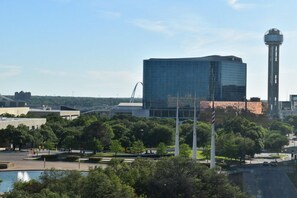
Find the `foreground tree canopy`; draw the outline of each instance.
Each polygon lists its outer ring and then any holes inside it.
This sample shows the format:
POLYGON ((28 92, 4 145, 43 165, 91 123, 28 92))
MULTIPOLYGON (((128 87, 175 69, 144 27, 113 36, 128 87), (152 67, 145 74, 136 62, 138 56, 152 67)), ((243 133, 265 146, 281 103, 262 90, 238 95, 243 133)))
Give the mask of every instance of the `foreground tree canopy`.
POLYGON ((103 170, 101 168, 90 170, 88 174, 84 175, 76 171, 47 171, 40 179, 40 181, 32 180, 28 182, 16 182, 12 191, 4 194, 3 197, 8 198, 25 198, 34 197, 43 198, 47 197, 80 198, 98 198, 102 197, 119 198, 140 197, 163 198, 188 197, 194 197, 207 198, 211 197, 222 198, 230 197, 243 198, 249 197, 244 194, 236 187, 230 184, 227 178, 224 174, 220 174, 216 171, 186 158, 171 158, 162 159, 158 162, 140 159, 130 164, 122 163, 117 160, 113 160, 108 168, 103 170))

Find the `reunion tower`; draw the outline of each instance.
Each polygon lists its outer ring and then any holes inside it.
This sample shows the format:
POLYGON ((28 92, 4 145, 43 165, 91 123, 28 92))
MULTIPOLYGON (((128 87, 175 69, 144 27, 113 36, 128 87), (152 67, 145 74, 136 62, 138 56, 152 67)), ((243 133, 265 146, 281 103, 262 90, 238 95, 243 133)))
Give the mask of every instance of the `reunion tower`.
POLYGON ((273 28, 266 32, 264 38, 265 44, 268 45, 268 113, 272 116, 278 116, 279 91, 279 48, 283 41, 283 36, 279 29, 273 28))

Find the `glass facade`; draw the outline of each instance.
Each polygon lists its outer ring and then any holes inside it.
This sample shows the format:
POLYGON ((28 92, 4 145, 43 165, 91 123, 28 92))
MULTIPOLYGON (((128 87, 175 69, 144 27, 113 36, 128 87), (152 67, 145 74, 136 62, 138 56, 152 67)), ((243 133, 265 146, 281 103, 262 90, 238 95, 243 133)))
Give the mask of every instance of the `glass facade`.
POLYGON ((245 99, 246 95, 246 64, 239 58, 232 56, 227 56, 223 57, 219 56, 207 56, 209 57, 195 58, 167 59, 152 59, 144 60, 143 71, 143 104, 145 109, 155 110, 152 113, 159 117, 174 117, 174 113, 169 111, 171 109, 175 111, 177 97, 178 95, 180 108, 189 109, 189 115, 193 113, 193 100, 196 95, 196 100, 211 100, 214 96, 214 100, 225 101, 241 101, 245 99))

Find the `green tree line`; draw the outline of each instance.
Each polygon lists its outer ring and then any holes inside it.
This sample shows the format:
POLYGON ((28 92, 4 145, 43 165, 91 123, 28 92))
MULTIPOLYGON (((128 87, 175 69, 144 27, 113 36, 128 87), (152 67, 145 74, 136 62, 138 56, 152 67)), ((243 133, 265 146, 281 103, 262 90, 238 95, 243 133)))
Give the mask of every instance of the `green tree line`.
MULTIPOLYGON (((9 126, 5 129, 0 129, 0 144, 13 144, 13 149, 17 148, 30 147, 36 148, 41 146, 45 148, 58 148, 88 150, 93 150, 94 153, 105 150, 112 150, 116 155, 120 152, 128 152, 139 153, 143 152, 144 148, 157 148, 161 144, 159 152, 163 153, 167 146, 174 145, 175 120, 167 118, 138 118, 126 115, 118 115, 111 118, 94 115, 81 115, 79 118, 69 121, 53 115, 47 116, 47 123, 40 128, 35 130, 29 130, 24 124, 17 127, 9 126)), ((244 161, 247 155, 253 157, 256 153, 260 153, 264 149, 268 149, 272 151, 280 152, 284 145, 288 144, 288 139, 286 135, 293 132, 296 124, 296 117, 292 116, 287 118, 283 121, 277 120, 269 120, 265 115, 253 116, 246 112, 237 113, 228 109, 224 111, 218 108, 217 112, 216 135, 216 145, 217 155, 223 156, 244 161)), ((197 123, 197 146, 209 151, 211 126, 208 121, 208 112, 202 112, 197 123)), ((192 146, 193 120, 185 120, 179 125, 180 137, 180 145, 185 144, 192 146)))

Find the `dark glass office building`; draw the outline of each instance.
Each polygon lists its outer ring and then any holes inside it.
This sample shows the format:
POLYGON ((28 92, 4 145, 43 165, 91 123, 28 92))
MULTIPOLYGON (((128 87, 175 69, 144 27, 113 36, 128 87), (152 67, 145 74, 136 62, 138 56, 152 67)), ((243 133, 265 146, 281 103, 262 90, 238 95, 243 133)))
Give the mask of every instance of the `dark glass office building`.
POLYGON ((206 56, 208 57, 192 58, 156 59, 152 58, 153 59, 144 60, 143 71, 143 107, 150 110, 150 116, 165 117, 175 117, 176 99, 178 95, 181 117, 191 117, 193 113, 193 100, 195 96, 198 101, 201 100, 231 101, 243 101, 246 97, 246 64, 242 62, 242 59, 234 56, 206 56))

